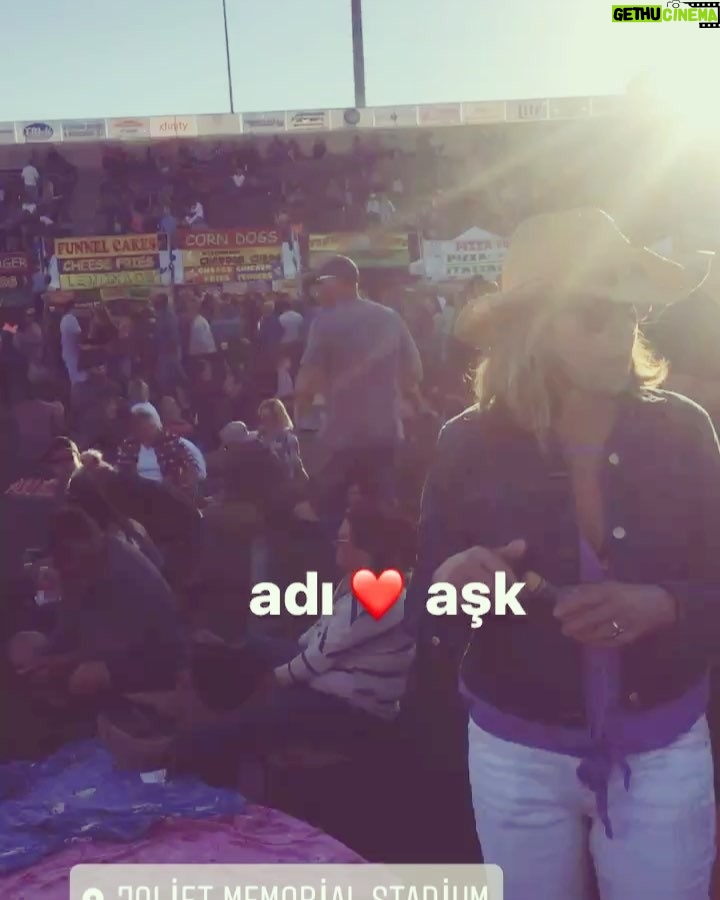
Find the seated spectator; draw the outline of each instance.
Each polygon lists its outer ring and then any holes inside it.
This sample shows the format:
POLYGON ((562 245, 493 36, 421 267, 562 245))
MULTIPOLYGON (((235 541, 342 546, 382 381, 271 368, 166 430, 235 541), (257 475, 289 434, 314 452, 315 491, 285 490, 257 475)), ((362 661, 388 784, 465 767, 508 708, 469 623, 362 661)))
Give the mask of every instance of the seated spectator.
POLYGON ((28 686, 39 683, 51 688, 68 702, 71 697, 94 698, 101 703, 109 692, 119 693, 167 688, 173 685, 181 653, 181 643, 175 597, 157 569, 130 542, 106 533, 81 509, 68 507, 56 513, 50 528, 49 553, 59 582, 60 594, 58 629, 54 634, 46 636, 30 633, 17 634, 10 646, 10 659, 19 674, 28 678, 28 686))
POLYGON ((231 179, 234 186, 238 190, 243 188, 247 182, 247 167, 245 166, 237 165, 231 179))
POLYGON ((90 447, 94 438, 104 432, 107 423, 106 418, 109 400, 120 396, 120 388, 108 375, 105 367, 100 365, 90 369, 87 373, 87 379, 76 386, 73 397, 73 425, 76 438, 83 449, 90 447))
POLYGON ((256 420, 257 402, 253 386, 247 373, 241 365, 228 367, 222 387, 222 396, 217 406, 216 422, 218 431, 227 424, 234 421, 240 421, 254 423, 256 420))
POLYGON ((190 205, 190 207, 184 221, 186 226, 196 229, 206 228, 207 226, 203 204, 198 199, 190 205))
POLYGON ((130 230, 134 233, 143 234, 146 230, 146 224, 144 211, 142 207, 138 202, 133 207, 130 218, 130 230))
POLYGON ((312 153, 313 159, 318 160, 322 160, 327 154, 327 147, 326 143, 322 138, 318 137, 315 141, 313 145, 312 153))
POLYGON ((45 456, 45 463, 51 476, 58 486, 58 492, 64 494, 73 475, 81 469, 80 451, 77 445, 70 439, 64 436, 59 436, 53 440, 45 456))
POLYGON ((294 425, 283 403, 277 398, 262 401, 258 409, 259 423, 259 431, 262 442, 272 450, 281 462, 288 478, 293 482, 306 482, 308 478, 300 456, 299 443, 294 431, 294 425))
POLYGON ((15 428, 15 436, 17 443, 17 453, 24 463, 32 465, 40 463, 53 445, 54 439, 66 433, 65 412, 62 402, 54 399, 54 392, 51 384, 32 384, 28 382, 16 395, 16 401, 11 408, 11 415, 15 428))
POLYGON ((166 431, 177 437, 192 438, 194 431, 193 426, 184 419, 179 405, 177 401, 174 397, 165 395, 160 401, 159 410, 163 425, 166 431))
POLYGON ((197 448, 190 450, 187 442, 166 431, 155 408, 149 402, 132 406, 132 435, 123 442, 118 455, 118 469, 121 473, 136 474, 142 478, 162 483, 194 497, 204 468, 204 460, 201 468, 197 448))
POLYGON ((350 512, 339 530, 336 545, 336 562, 342 578, 335 592, 333 613, 322 617, 301 636, 296 645, 273 649, 266 655, 270 671, 265 682, 249 700, 232 713, 230 721, 179 736, 175 750, 176 769, 200 773, 213 783, 234 783, 241 761, 290 748, 298 742, 318 745, 318 749, 352 751, 358 741, 384 733, 383 725, 396 719, 414 655, 414 643, 401 626, 404 613, 404 594, 379 621, 368 615, 355 598, 351 586, 351 575, 360 568, 378 572, 390 568, 404 570, 411 564, 414 529, 411 524, 370 507, 350 512))
POLYGON ((221 489, 216 499, 229 503, 249 504, 261 513, 268 510, 289 509, 296 496, 292 490, 284 469, 279 459, 259 438, 258 433, 249 431, 244 422, 235 421, 227 424, 220 432, 221 448, 209 458, 210 473, 220 477, 221 489))
POLYGON ((366 205, 366 210, 369 222, 384 225, 389 224, 395 212, 395 208, 392 202, 384 193, 372 191, 369 196, 366 205))
POLYGON ((178 225, 176 217, 172 213, 171 207, 167 205, 163 207, 163 213, 160 219, 158 229, 161 232, 167 234, 172 238, 176 233, 178 225))
POLYGON ((83 457, 83 468, 74 474, 68 485, 66 496, 69 503, 81 509, 98 525, 105 535, 115 537, 128 542, 143 554, 158 570, 162 571, 163 563, 162 556, 145 529, 140 523, 121 514, 108 498, 105 491, 103 479, 97 477, 96 470, 105 465, 101 455, 95 451, 88 451, 83 457))

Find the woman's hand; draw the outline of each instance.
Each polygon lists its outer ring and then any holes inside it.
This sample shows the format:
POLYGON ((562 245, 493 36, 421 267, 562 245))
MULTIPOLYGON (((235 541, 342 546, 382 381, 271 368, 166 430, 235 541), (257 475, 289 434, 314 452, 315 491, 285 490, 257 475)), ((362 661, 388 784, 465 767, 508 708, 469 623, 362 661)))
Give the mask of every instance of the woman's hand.
POLYGON ((554 614, 561 624, 563 634, 579 642, 602 647, 624 646, 631 643, 655 631, 673 624, 677 618, 676 600, 665 590, 656 586, 607 582, 597 584, 579 585, 563 591, 555 607, 554 614))
POLYGON ((522 560, 527 548, 525 540, 517 539, 500 548, 490 549, 478 546, 472 547, 449 558, 438 567, 433 576, 433 583, 449 583, 459 590, 467 583, 480 582, 491 586, 494 582, 495 573, 505 572, 508 587, 518 581, 513 566, 522 560))

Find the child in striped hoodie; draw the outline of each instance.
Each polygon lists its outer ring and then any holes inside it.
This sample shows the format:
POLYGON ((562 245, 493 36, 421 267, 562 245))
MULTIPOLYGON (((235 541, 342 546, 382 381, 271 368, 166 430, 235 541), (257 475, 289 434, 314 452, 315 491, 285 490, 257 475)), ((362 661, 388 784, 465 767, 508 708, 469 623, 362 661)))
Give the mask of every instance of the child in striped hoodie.
POLYGON ((374 620, 354 598, 350 584, 353 571, 366 568, 377 573, 392 568, 402 571, 412 565, 415 527, 393 514, 360 505, 347 513, 336 540, 336 560, 343 577, 336 591, 333 614, 322 616, 280 660, 274 652, 273 668, 259 690, 223 722, 179 737, 175 749, 175 771, 197 773, 214 783, 234 783, 240 763, 251 757, 264 757, 299 744, 331 751, 343 750, 383 727, 397 716, 416 648, 403 626, 404 593, 382 619, 374 620))

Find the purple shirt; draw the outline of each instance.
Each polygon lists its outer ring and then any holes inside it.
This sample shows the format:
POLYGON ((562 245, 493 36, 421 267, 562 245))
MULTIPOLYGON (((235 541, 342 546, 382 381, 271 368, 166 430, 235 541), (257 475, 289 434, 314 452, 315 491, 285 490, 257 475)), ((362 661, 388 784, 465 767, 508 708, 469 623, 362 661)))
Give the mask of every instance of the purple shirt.
MULTIPOLYGON (((626 759, 628 754, 648 752, 668 746, 689 730, 706 711, 710 687, 707 678, 677 699, 652 709, 630 713, 620 706, 620 661, 619 648, 584 648, 584 680, 587 730, 567 728, 528 721, 501 711, 471 694, 460 680, 460 692, 469 702, 471 719, 478 726, 499 738, 530 747, 580 757, 577 773, 581 782, 595 793, 598 813, 609 839, 613 837, 608 807, 608 783, 613 767, 618 766, 623 773, 626 791, 629 787, 631 771, 626 759)), ((597 583, 604 580, 607 575, 592 547, 582 539, 580 550, 582 583, 597 583)))

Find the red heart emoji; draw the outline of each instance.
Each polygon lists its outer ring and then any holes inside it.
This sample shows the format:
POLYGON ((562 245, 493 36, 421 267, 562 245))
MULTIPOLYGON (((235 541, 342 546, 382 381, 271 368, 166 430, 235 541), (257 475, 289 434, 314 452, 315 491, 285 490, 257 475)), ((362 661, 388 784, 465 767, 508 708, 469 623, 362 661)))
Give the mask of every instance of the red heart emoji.
POLYGON ((385 570, 378 577, 371 570, 364 569, 356 571, 353 575, 351 584, 354 595, 367 612, 378 621, 395 603, 402 593, 404 586, 404 577, 398 570, 385 570))

